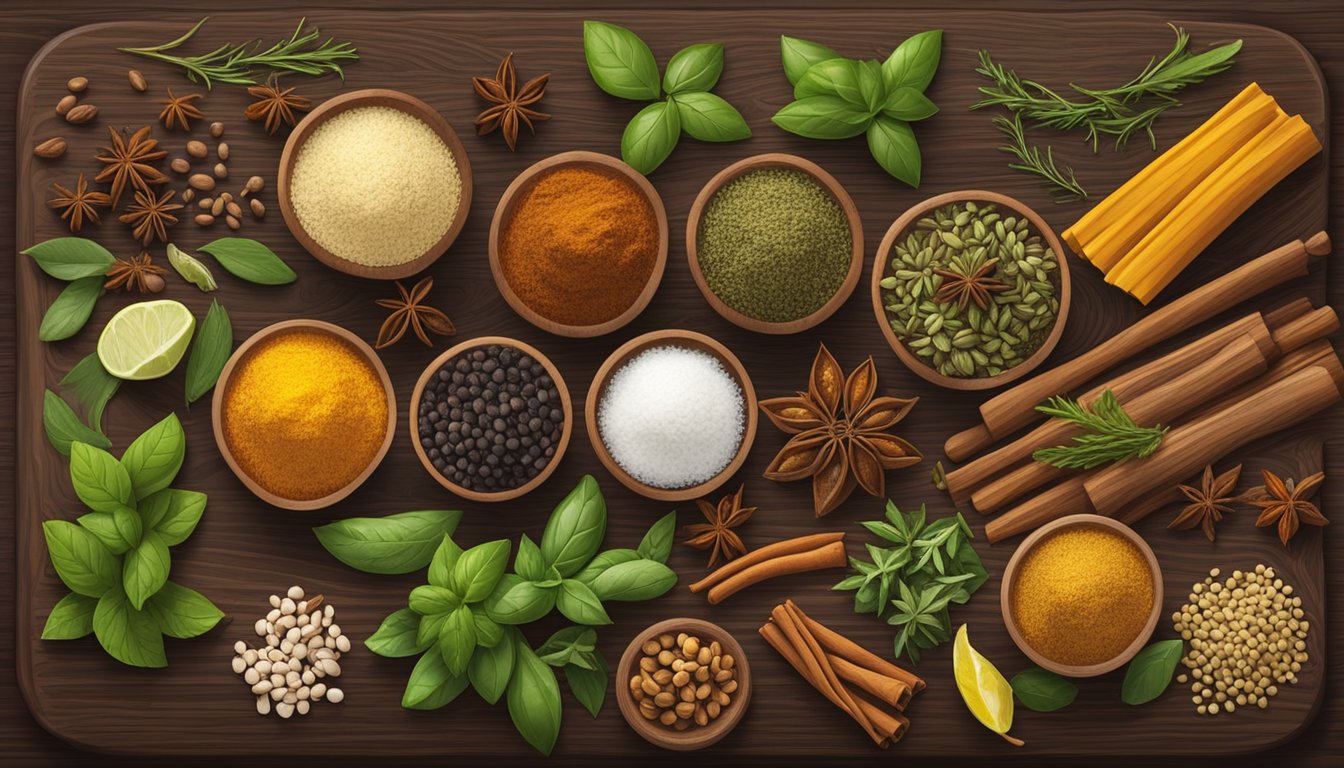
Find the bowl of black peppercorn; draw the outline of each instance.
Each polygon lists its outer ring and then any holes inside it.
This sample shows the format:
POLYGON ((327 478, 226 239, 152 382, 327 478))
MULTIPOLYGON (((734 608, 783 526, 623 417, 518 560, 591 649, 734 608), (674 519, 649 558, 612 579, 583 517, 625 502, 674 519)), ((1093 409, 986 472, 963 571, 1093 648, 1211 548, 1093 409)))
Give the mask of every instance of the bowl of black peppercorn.
POLYGON ((555 365, 536 348, 512 338, 489 336, 463 341, 441 354, 422 373, 413 392, 410 413, 410 430, 418 457, 429 474, 452 493, 474 501, 493 502, 518 498, 542 484, 558 465, 568 445, 574 423, 569 392, 555 365))

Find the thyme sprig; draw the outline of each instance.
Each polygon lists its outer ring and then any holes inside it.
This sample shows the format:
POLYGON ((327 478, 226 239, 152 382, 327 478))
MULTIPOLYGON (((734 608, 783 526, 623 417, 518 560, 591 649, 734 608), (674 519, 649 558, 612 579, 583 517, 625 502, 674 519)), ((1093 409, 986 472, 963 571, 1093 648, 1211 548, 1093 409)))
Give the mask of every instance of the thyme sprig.
POLYGON ((1052 194, 1057 202, 1067 202, 1086 199, 1088 194, 1076 178, 1073 169, 1066 165, 1061 169, 1056 165, 1051 147, 1046 146, 1043 153, 1041 147, 1028 144, 1021 118, 1016 112, 1011 117, 995 116, 993 123, 1011 142, 998 148, 1013 155, 1020 161, 1008 164, 1010 168, 1023 171, 1040 177, 1054 186, 1052 194))
POLYGON ((1158 425, 1148 427, 1140 426, 1124 411, 1111 390, 1107 388, 1089 409, 1069 397, 1052 397, 1043 405, 1037 406, 1036 410, 1048 416, 1063 419, 1083 428, 1086 432, 1073 438, 1073 444, 1041 449, 1033 453, 1034 460, 1062 468, 1091 469, 1106 463, 1147 457, 1158 448, 1168 428, 1158 425))

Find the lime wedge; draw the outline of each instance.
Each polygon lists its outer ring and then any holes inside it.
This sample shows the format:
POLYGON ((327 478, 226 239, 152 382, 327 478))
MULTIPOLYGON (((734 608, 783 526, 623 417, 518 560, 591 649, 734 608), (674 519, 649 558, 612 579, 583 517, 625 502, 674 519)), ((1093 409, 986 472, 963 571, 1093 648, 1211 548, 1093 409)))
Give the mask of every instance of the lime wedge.
POLYGON ((196 321, 189 309, 179 302, 171 300, 157 300, 136 303, 126 307, 113 316, 101 333, 97 346, 97 353, 100 361, 109 373, 122 380, 145 380, 161 377, 172 371, 182 358, 190 343, 196 321))

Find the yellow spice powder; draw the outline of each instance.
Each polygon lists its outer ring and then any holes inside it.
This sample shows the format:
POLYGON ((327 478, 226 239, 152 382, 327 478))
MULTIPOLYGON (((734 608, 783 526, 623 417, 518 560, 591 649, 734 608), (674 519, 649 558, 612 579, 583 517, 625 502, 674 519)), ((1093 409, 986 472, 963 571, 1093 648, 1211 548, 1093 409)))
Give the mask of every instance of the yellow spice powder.
POLYGON ((1012 613, 1025 639, 1032 648, 1058 664, 1089 665, 1107 661, 1122 652, 1142 630, 1152 611, 1154 596, 1152 578, 1146 560, 1135 545, 1115 532, 1094 528, 1066 530, 1045 540, 1025 557, 1010 601, 1012 613))
POLYGON ((344 487, 362 472, 374 458, 386 435, 388 403, 379 375, 359 353, 343 340, 321 331, 299 329, 278 333, 257 344, 235 370, 223 399, 222 421, 227 443, 241 470, 269 492, 290 500, 318 499, 344 487))

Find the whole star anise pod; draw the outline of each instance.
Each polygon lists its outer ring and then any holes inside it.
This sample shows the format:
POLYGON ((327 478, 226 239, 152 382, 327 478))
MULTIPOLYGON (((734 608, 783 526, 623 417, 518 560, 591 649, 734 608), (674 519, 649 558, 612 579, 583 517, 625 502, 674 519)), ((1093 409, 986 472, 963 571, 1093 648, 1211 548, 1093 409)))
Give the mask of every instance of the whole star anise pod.
POLYGON ((152 256, 147 252, 143 252, 129 259, 118 259, 106 274, 107 280, 104 286, 106 290, 124 289, 137 291, 141 293, 158 293, 164 289, 165 283, 162 275, 166 274, 167 270, 152 263, 152 256))
POLYGON ((168 88, 168 99, 162 102, 164 106, 158 117, 169 131, 179 126, 183 131, 190 131, 190 124, 189 119, 203 119, 204 114, 192 103, 203 97, 198 93, 192 93, 181 96, 175 96, 171 88, 168 88))
POLYGON ((743 485, 735 493, 724 497, 716 504, 702 499, 695 502, 707 522, 686 525, 685 533, 690 536, 684 543, 693 548, 701 550, 711 550, 708 568, 714 568, 721 558, 725 563, 747 553, 746 547, 736 532, 732 529, 745 523, 756 512, 756 507, 742 507, 743 485))
POLYGON ((103 149, 104 154, 97 156, 97 160, 106 165, 95 177, 96 182, 110 181, 110 206, 116 208, 123 190, 128 186, 148 193, 150 186, 166 183, 168 178, 163 172, 151 164, 167 155, 166 151, 157 149, 158 141, 150 138, 151 126, 146 126, 134 132, 129 139, 123 138, 119 132, 109 126, 111 145, 103 149))
POLYGON ((847 377, 823 343, 814 361, 807 391, 794 396, 762 400, 760 407, 776 427, 792 436, 764 472, 765 478, 785 482, 812 477, 814 512, 819 517, 830 513, 851 494, 856 484, 875 497, 885 496, 885 471, 917 464, 923 457, 912 444, 887 432, 907 415, 919 398, 877 397, 877 372, 871 356, 847 377))
POLYGON ((170 189, 158 197, 152 192, 136 192, 133 201, 124 214, 119 217, 120 221, 131 225, 133 236, 147 246, 155 239, 167 242, 166 228, 177 223, 178 219, 171 213, 184 208, 181 204, 171 202, 176 192, 170 189))
POLYGON ((1327 525, 1328 521, 1315 504, 1307 500, 1324 481, 1324 472, 1318 472, 1294 484, 1291 479, 1285 481, 1268 470, 1261 470, 1266 484, 1247 493, 1247 501, 1262 510, 1256 522, 1256 527, 1265 527, 1276 524, 1280 541, 1286 546, 1302 524, 1321 526, 1327 525))
POLYGON ((530 132, 535 133, 534 121, 548 120, 550 115, 530 108, 543 97, 550 73, 544 74, 534 78, 519 88, 512 51, 501 62, 493 79, 482 77, 472 77, 473 87, 477 94, 492 105, 478 115, 474 122, 480 135, 486 135, 498 129, 502 132, 505 141, 510 150, 515 150, 521 123, 526 124, 530 132))
POLYGON ((1168 529, 1185 530, 1200 526, 1210 542, 1215 540, 1214 524, 1221 521, 1223 515, 1232 512, 1232 504, 1242 499, 1231 494, 1238 482, 1243 465, 1239 464, 1233 468, 1215 477, 1211 464, 1204 469, 1200 488, 1180 484, 1179 489, 1190 502, 1168 525, 1168 529))
POLYGON ((294 94, 295 87, 280 89, 278 78, 273 76, 265 84, 249 86, 246 91, 257 99, 244 110, 245 117, 252 121, 264 120, 264 126, 267 133, 273 135, 283 127, 293 126, 297 121, 294 111, 307 111, 311 106, 310 99, 294 94))
POLYGON ((945 278, 935 296, 936 301, 946 303, 956 302, 963 311, 972 299, 981 310, 987 310, 991 293, 1006 291, 1009 287, 997 278, 991 276, 997 264, 998 259, 990 259, 977 266, 973 263, 967 264, 955 258, 952 263, 953 270, 933 269, 934 274, 945 278))
POLYGON ((410 328, 427 347, 433 344, 426 331, 441 335, 455 335, 455 328, 450 319, 441 311, 423 303, 433 284, 433 277, 425 277, 408 292, 399 280, 396 284, 400 294, 400 299, 380 299, 375 302, 380 306, 394 311, 382 324, 375 345, 375 349, 382 349, 399 341, 410 328))
POLYGON ((59 183, 52 183, 52 189, 57 194, 48 201, 48 206, 61 211, 61 218, 67 221, 71 232, 78 232, 87 220, 96 224, 101 221, 97 208, 111 206, 111 197, 105 192, 88 190, 88 183, 83 171, 79 175, 73 192, 59 183))

